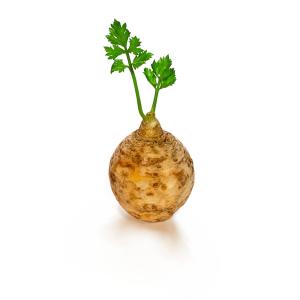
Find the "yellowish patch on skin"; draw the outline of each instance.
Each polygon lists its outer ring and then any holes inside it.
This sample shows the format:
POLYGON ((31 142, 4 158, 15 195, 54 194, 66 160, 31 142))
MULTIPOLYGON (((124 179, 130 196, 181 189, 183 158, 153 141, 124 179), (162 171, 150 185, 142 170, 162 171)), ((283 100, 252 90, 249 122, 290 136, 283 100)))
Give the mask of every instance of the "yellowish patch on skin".
POLYGON ((179 141, 171 134, 162 130, 158 120, 154 118, 149 121, 143 121, 139 129, 123 140, 116 150, 111 158, 109 172, 112 190, 120 204, 127 212, 136 218, 149 222, 157 222, 167 220, 184 204, 191 192, 194 182, 194 171, 192 159, 189 154, 180 141, 179 141))
POLYGON ((150 179, 152 177, 148 175, 141 175, 140 170, 139 172, 139 168, 135 169, 134 171, 130 173, 129 180, 130 180, 134 182, 146 181, 150 179))

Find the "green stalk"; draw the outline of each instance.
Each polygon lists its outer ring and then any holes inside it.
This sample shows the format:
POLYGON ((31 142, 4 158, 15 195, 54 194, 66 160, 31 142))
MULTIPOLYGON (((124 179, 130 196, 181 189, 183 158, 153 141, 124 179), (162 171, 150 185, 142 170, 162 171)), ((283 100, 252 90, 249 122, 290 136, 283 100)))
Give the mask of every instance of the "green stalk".
POLYGON ((143 120, 145 119, 145 115, 143 111, 142 106, 141 100, 138 87, 137 80, 134 71, 131 61, 130 56, 128 52, 127 48, 125 48, 125 52, 127 59, 129 68, 133 82, 136 96, 138 109, 139 113, 143 120))
POLYGON ((152 104, 151 111, 153 113, 155 113, 157 102, 159 90, 159 89, 158 85, 155 89, 154 99, 152 104))

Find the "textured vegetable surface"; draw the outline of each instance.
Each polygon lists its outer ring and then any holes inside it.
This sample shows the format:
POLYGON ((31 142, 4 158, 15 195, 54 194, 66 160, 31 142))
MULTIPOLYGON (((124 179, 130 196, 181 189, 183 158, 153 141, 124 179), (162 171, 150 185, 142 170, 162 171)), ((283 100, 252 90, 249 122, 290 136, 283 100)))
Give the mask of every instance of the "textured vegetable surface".
POLYGON ((112 189, 121 206, 130 214, 136 218, 151 222, 163 221, 171 217, 179 207, 183 205, 187 199, 192 189, 194 181, 194 172, 192 159, 187 151, 181 143, 172 134, 162 130, 156 118, 151 121, 143 121, 140 128, 123 140, 116 150, 111 160, 109 172, 112 189))
POLYGON ((122 141, 115 151, 110 161, 109 174, 112 190, 120 204, 129 214, 144 221, 155 222, 167 220, 184 204, 190 194, 194 184, 194 171, 192 159, 182 143, 170 133, 163 130, 155 115, 159 91, 174 84, 176 80, 175 72, 169 55, 153 61, 150 68, 144 68, 144 75, 154 89, 154 96, 150 112, 144 115, 135 71, 154 55, 141 47, 140 39, 135 36, 131 38, 126 23, 122 24, 115 19, 110 27, 107 39, 111 43, 111 47, 105 47, 107 57, 114 61, 111 67, 111 73, 118 71, 120 73, 128 69, 132 79, 139 113, 143 120, 139 128, 122 141), (125 57, 127 62, 122 61, 121 56, 125 57))

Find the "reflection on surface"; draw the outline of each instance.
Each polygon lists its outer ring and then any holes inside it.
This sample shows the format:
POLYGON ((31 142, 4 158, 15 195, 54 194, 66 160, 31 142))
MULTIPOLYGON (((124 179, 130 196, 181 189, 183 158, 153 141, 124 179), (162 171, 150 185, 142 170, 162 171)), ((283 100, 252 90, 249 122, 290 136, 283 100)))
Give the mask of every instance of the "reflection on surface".
POLYGON ((147 238, 147 240, 159 240, 159 245, 169 248, 174 252, 179 252, 187 254, 188 250, 183 234, 178 225, 174 219, 174 217, 169 220, 164 222, 152 223, 147 223, 136 219, 127 214, 120 209, 118 216, 108 225, 107 230, 108 238, 114 243, 119 243, 124 244, 124 240, 128 243, 133 239, 138 240, 141 238, 147 238))

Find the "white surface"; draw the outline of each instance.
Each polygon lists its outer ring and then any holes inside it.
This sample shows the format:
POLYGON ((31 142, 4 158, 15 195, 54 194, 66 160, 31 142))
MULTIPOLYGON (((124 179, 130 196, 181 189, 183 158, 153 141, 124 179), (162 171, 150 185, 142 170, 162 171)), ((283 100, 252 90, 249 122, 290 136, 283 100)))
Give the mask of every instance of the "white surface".
MULTIPOLYGON (((152 1, 148 4, 141 1, 1 1, 0 10, 0 286, 0 299, 85 299, 231 299, 300 299, 300 203, 300 144, 299 140, 300 116, 300 17, 299 1, 152 1), (175 85, 160 92, 157 115, 164 128, 174 134, 186 145, 194 160, 196 172, 196 185, 187 203, 170 222, 158 224, 145 224, 136 222, 121 211, 110 189, 107 173, 109 159, 118 143, 139 125, 132 83, 128 73, 109 75, 110 63, 104 56, 105 35, 113 18, 126 21, 132 33, 140 37, 145 48, 155 53, 155 58, 169 53, 173 59, 178 79, 175 85)), ((138 78, 145 109, 151 105, 153 90, 138 70, 138 78)))

